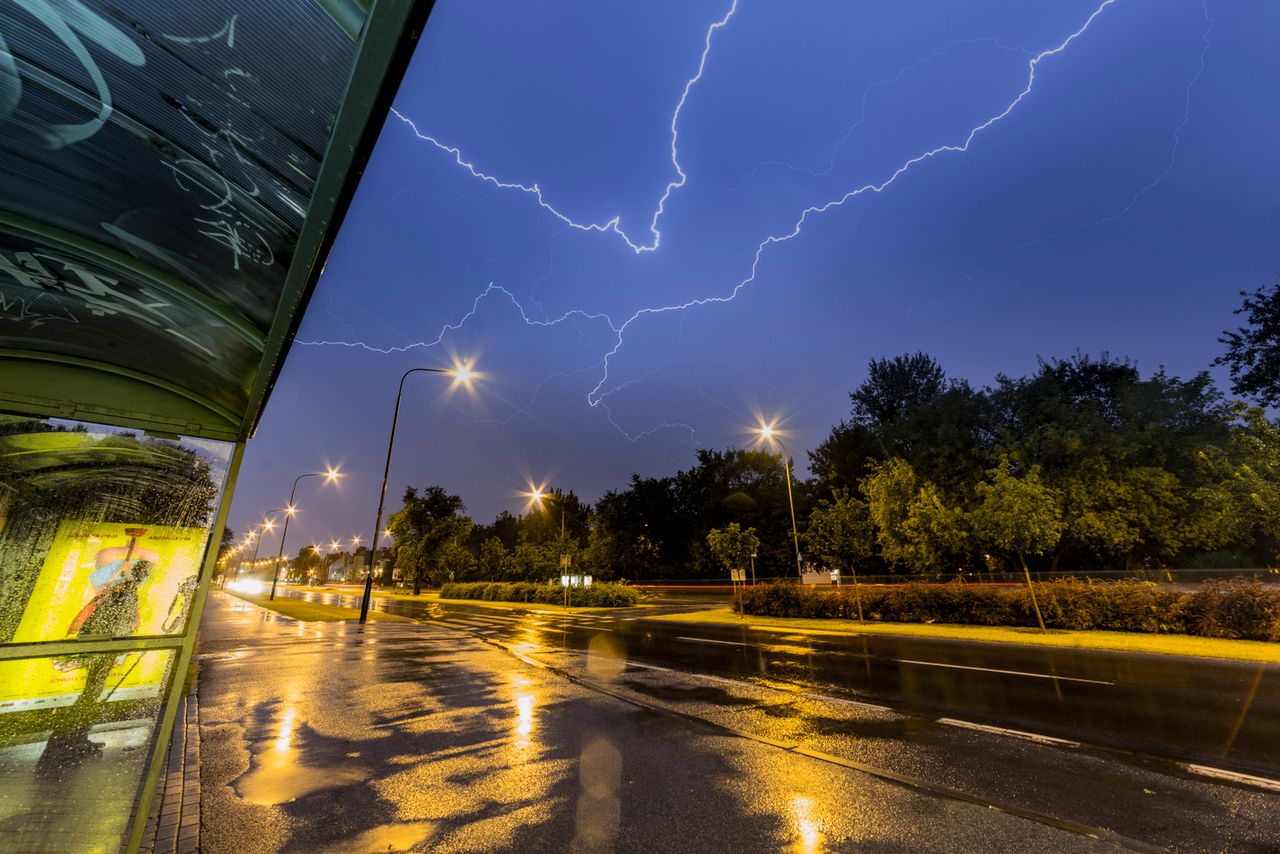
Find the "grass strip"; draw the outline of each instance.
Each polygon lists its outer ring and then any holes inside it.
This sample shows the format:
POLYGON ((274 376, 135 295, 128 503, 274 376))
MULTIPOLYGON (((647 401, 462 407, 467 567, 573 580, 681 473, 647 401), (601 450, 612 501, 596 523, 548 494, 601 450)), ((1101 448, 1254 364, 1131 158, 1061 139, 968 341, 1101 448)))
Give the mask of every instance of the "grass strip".
MULTIPOLYGON (((598 606, 566 606, 546 603, 467 599, 445 599, 440 597, 438 591, 426 591, 416 596, 410 593, 374 589, 373 598, 398 599, 421 602, 425 601, 445 605, 453 604, 464 605, 472 605, 507 610, 542 611, 568 613, 594 613, 605 612, 616 609, 598 606)), ((359 591, 346 588, 318 586, 314 587, 293 587, 292 589, 320 592, 342 593, 359 595, 359 591)), ((642 603, 629 608, 639 608, 650 609, 658 606, 642 603)))
MULTIPOLYGON (((285 596, 272 600, 264 595, 254 595, 228 590, 227 593, 250 603, 300 621, 342 621, 359 619, 360 612, 358 608, 310 602, 285 596)), ((408 621, 406 617, 370 610, 368 618, 378 620, 393 620, 408 621)))
POLYGON ((1280 663, 1280 644, 1258 641, 1223 639, 1171 634, 1151 634, 1105 631, 1050 630, 1046 635, 1033 628, 973 626, 948 624, 864 623, 835 619, 783 618, 751 615, 743 617, 725 607, 696 612, 660 615, 645 618, 677 622, 725 624, 743 626, 756 630, 785 630, 818 635, 887 635, 1100 650, 1216 658, 1273 663, 1280 663))

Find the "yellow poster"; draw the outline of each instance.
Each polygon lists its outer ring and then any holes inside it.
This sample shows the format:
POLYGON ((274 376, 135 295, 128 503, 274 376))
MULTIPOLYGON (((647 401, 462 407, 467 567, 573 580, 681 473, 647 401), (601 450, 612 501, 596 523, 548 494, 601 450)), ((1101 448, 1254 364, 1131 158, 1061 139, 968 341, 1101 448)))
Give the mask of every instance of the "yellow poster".
MULTIPOLYGON (((207 529, 148 525, 68 521, 61 522, 12 641, 16 643, 178 633, 183 629, 208 535, 207 529)), ((75 703, 86 684, 89 657, 63 656, 0 663, 0 712, 75 703)), ((170 653, 121 653, 107 675, 101 701, 156 696, 164 682, 170 653)))

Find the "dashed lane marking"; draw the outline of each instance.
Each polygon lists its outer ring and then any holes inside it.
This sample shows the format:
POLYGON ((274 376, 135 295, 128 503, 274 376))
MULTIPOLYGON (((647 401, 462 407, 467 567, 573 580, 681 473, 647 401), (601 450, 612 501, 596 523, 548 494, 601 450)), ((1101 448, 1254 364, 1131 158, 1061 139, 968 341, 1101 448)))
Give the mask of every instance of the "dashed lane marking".
POLYGON ((1080 743, 1075 741, 1026 731, 966 721, 957 718, 938 718, 936 722, 940 724, 1022 739, 1042 744, 1065 747, 1080 748, 1080 743))
POLYGON ((1183 768, 1192 773, 1207 777, 1251 786, 1275 792, 1280 792, 1280 780, 1272 779, 1210 766, 1191 763, 1180 763, 1183 768))
POLYGON ((728 641, 704 638, 698 638, 682 636, 676 636, 675 639, 691 642, 716 644, 725 645, 731 645, 745 647, 757 646, 754 644, 740 642, 728 641))
POLYGON ((1111 686, 1116 683, 1109 681, 1029 672, 998 669, 936 662, 901 659, 894 659, 897 663, 984 672, 999 674, 1075 682, 1080 683, 1111 686))

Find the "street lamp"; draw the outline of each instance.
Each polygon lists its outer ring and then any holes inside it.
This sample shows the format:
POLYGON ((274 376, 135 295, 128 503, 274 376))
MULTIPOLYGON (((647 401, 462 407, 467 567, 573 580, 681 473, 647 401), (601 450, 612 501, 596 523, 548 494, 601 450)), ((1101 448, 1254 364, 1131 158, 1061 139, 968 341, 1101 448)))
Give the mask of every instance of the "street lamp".
POLYGON ((378 535, 382 528, 384 506, 394 443, 405 381, 413 373, 430 373, 448 375, 455 377, 451 389, 461 385, 470 390, 472 382, 479 376, 474 372, 470 362, 461 362, 448 369, 442 368, 420 367, 408 369, 402 376, 398 388, 390 431, 382 481, 372 543, 366 562, 367 567, 359 621, 362 624, 366 622, 372 594, 372 579, 378 541, 378 535))
POLYGON ((802 558, 799 543, 791 481, 789 458, 774 422, 767 423, 762 420, 756 430, 760 441, 773 445, 775 441, 781 450, 780 455, 784 464, 788 498, 798 574, 803 580, 802 558))
POLYGON ((560 541, 563 561, 565 538, 565 508, 562 494, 553 491, 549 492, 542 486, 531 486, 530 491, 524 493, 530 500, 531 504, 536 504, 541 507, 545 506, 544 502, 555 499, 561 511, 560 541))
POLYGON ((260 531, 270 532, 274 530, 275 522, 271 517, 275 514, 280 513, 292 514, 294 508, 290 507, 268 511, 264 516, 264 521, 252 527, 246 535, 247 540, 252 541, 254 546, 252 556, 249 561, 252 574, 256 569, 256 563, 259 547, 264 536, 260 531))
POLYGON ((326 483, 334 483, 342 474, 335 468, 331 467, 322 472, 303 473, 294 479, 288 504, 288 510, 282 532, 277 560, 274 569, 269 599, 273 601, 276 591, 278 578, 280 573, 280 566, 282 562, 289 521, 296 510, 295 500, 298 483, 303 479, 311 477, 326 477, 326 483))

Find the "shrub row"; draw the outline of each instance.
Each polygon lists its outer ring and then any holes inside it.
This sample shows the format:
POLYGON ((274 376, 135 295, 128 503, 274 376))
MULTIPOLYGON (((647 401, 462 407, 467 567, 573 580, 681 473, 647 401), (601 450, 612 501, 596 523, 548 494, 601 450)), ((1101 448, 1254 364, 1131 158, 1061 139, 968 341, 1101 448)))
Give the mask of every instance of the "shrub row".
MULTIPOLYGON (((517 582, 451 582, 443 585, 440 595, 442 599, 461 599, 524 602, 546 604, 564 604, 564 588, 557 583, 517 582)), ((639 598, 637 591, 625 585, 616 583, 597 583, 585 588, 573 588, 571 595, 571 604, 575 606, 596 607, 627 607, 637 605, 639 598)))
MULTIPOLYGON (((1140 581, 1067 580, 1035 583, 1035 591, 1046 624, 1049 628, 1186 634, 1210 637, 1276 641, 1280 636, 1280 589, 1245 579, 1206 581, 1191 593, 1140 581)), ((856 595, 860 596, 864 618, 870 621, 1034 627, 1038 625, 1027 588, 953 583, 942 585, 908 584, 880 587, 807 588, 785 583, 746 588, 732 606, 743 613, 782 617, 857 619, 856 595)))

